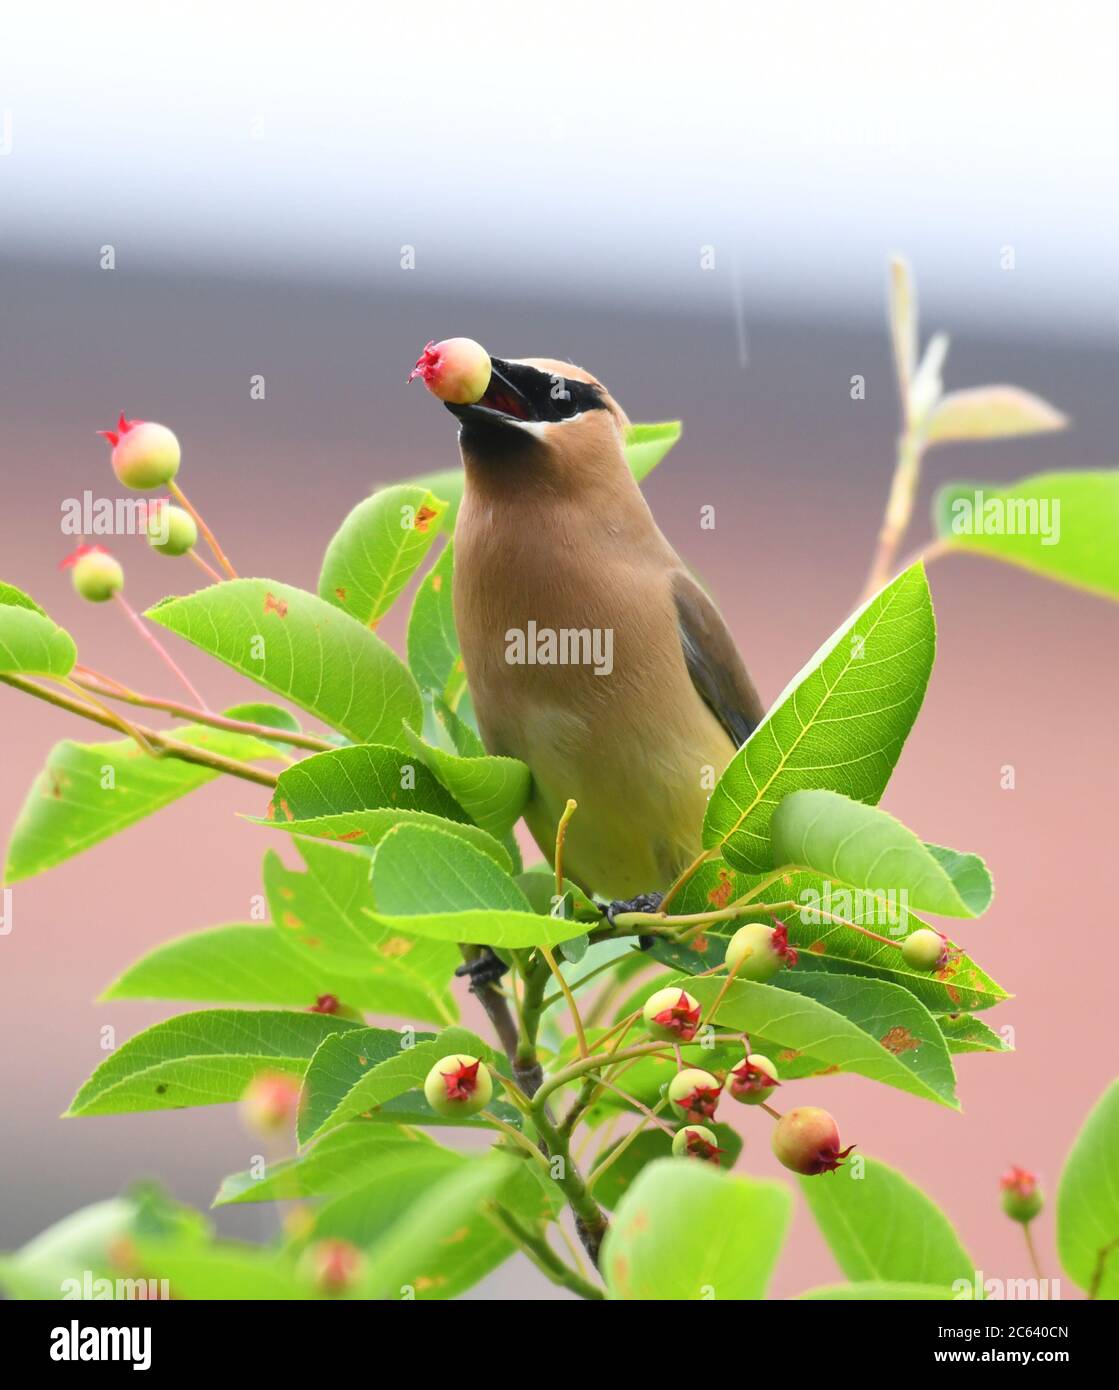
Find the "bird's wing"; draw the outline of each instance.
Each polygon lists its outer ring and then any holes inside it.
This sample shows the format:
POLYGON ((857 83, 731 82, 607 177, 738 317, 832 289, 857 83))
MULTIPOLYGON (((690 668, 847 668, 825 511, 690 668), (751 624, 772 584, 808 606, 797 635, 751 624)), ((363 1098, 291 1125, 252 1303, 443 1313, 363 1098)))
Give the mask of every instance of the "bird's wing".
POLYGON ((764 709, 726 624, 712 601, 700 586, 686 571, 673 571, 671 584, 678 620, 678 629, 688 672, 697 691, 719 720, 736 746, 743 744, 764 717, 764 709))

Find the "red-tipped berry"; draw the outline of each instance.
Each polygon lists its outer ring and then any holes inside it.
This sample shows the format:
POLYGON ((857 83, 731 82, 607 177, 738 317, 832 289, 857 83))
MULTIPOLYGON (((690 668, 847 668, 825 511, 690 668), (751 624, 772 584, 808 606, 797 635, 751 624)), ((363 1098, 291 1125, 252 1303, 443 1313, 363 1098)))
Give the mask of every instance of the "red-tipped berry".
POLYGON ((649 1033, 655 1039, 678 1043, 686 1043, 692 1041, 700 1025, 702 1016, 700 1004, 694 997, 678 987, 669 987, 655 992, 647 1000, 643 1008, 643 1018, 649 1033))
POLYGON ((1036 1175, 1014 1165, 1000 1179, 1002 1207, 1007 1216, 1020 1223, 1027 1224, 1037 1216, 1043 1205, 1043 1194, 1036 1175))
POLYGON ((948 954, 948 946, 943 936, 929 928, 921 928, 908 935, 901 944, 901 952, 904 962, 913 969, 928 972, 938 969, 946 962, 948 954))
POLYGON ((699 1123, 714 1117, 721 1093, 721 1086, 716 1077, 706 1071, 692 1068, 679 1071, 668 1087, 668 1097, 673 1109, 686 1121, 699 1123))
POLYGON ((447 403, 462 405, 472 404, 480 400, 488 387, 492 372, 491 360, 484 348, 474 340, 462 337, 428 343, 408 378, 409 382, 418 377, 437 398, 447 403))
POLYGON ((119 562, 103 547, 95 545, 82 545, 62 562, 60 568, 72 570, 72 581, 75 592, 84 599, 94 602, 107 601, 124 587, 124 572, 119 562))
POLYGON ((760 1104, 768 1099, 779 1084, 777 1068, 770 1059, 761 1054, 750 1054, 726 1075, 725 1088, 732 1098, 745 1104, 760 1104))
POLYGON ((162 500, 150 507, 146 521, 146 532, 148 541, 152 548, 162 554, 175 557, 180 556, 193 549, 198 537, 198 529, 193 517, 186 510, 162 500))
POLYGON ((305 1249, 299 1261, 299 1273, 320 1293, 329 1296, 338 1296, 351 1290, 356 1286, 364 1271, 365 1259, 361 1251, 349 1241, 339 1238, 327 1238, 314 1242, 305 1249))
POLYGON ((483 1109, 490 1101, 493 1091, 493 1082, 487 1067, 478 1059, 466 1054, 451 1054, 441 1059, 429 1071, 424 1084, 424 1093, 432 1109, 445 1118, 466 1118, 483 1109))
POLYGON ((300 1104, 301 1084, 298 1078, 279 1072, 261 1072, 255 1076, 244 1093, 241 1103, 242 1116, 248 1128, 258 1133, 269 1134, 288 1129, 296 1118, 300 1104))
POLYGON ((835 1120, 827 1111, 816 1107, 798 1107, 788 1112, 779 1119, 774 1128, 772 1144, 774 1154, 783 1165, 793 1171, 805 1175, 813 1175, 835 1170, 853 1149, 853 1144, 841 1150, 839 1130, 835 1120))
POLYGON ((672 1141, 672 1152, 674 1156, 697 1159, 718 1164, 720 1155, 725 1152, 718 1147, 717 1137, 711 1129, 701 1125, 689 1125, 678 1131, 672 1141))
POLYGON ((112 465, 119 481, 126 487, 143 490, 164 486, 176 476, 181 460, 181 448, 172 430, 156 422, 136 420, 128 421, 122 412, 116 430, 98 431, 112 445, 112 465))
POLYGON ((772 928, 762 923, 750 923, 738 929, 728 944, 725 956, 726 963, 736 979, 764 982, 776 975, 784 966, 792 967, 796 964, 797 952, 788 943, 787 928, 782 924, 772 928))

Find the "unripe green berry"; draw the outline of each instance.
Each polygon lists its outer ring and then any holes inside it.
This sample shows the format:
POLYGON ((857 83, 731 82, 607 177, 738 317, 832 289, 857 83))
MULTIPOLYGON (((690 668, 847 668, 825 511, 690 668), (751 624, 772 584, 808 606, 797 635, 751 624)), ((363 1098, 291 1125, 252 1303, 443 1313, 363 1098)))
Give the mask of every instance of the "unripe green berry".
POLYGON ((684 1043, 692 1041, 701 1023, 701 1007, 695 998, 679 987, 669 987, 657 991, 646 1000, 643 1009, 643 1018, 648 1031, 654 1039, 678 1043, 684 1043))
POLYGON ((699 1122, 713 1118, 716 1111, 722 1087, 716 1077, 702 1069, 688 1068, 678 1072, 669 1085, 667 1094, 673 1110, 688 1122, 699 1122))
POLYGON ((149 510, 146 529, 149 543, 154 550, 169 556, 180 556, 191 550, 197 542, 198 528, 192 516, 183 508, 165 502, 149 510))
POLYGON ((795 966, 798 953, 788 945, 787 928, 783 925, 772 928, 762 923, 750 923, 738 929, 728 944, 725 955, 726 965, 736 979, 764 982, 772 978, 785 966, 795 966))
POLYGON ((947 957, 947 945, 944 938, 937 932, 929 928, 922 928, 915 931, 905 938, 901 945, 901 952, 904 962, 913 969, 927 972, 935 970, 944 964, 947 957))
POLYGON ((483 1109, 490 1101, 493 1091, 492 1078, 486 1066, 478 1059, 467 1054, 451 1054, 442 1058, 431 1068, 424 1082, 425 1097, 434 1111, 445 1118, 460 1119, 468 1118, 483 1109))
POLYGON ((718 1164, 721 1151, 718 1146, 717 1137, 711 1129, 701 1125, 689 1125, 677 1132, 672 1141, 673 1156, 696 1159, 718 1164))
POLYGON ((99 546, 82 546, 63 562, 63 566, 72 569, 72 581, 75 592, 81 597, 92 602, 105 602, 122 590, 124 583, 124 573, 121 565, 109 552, 99 546))
POLYGON ((361 1251, 349 1241, 341 1238, 325 1238, 313 1243, 306 1248, 300 1258, 298 1268, 300 1275, 320 1293, 330 1296, 342 1295, 354 1288, 364 1271, 365 1259, 361 1251))
POLYGON ((241 1100, 242 1117, 248 1129, 261 1134, 274 1134, 289 1128, 296 1118, 301 1098, 301 1083, 298 1078, 282 1072, 262 1072, 253 1077, 241 1100))
POLYGON ((773 1062, 762 1054, 750 1054, 726 1075, 725 1090, 736 1100, 746 1104, 760 1104, 767 1100, 779 1084, 777 1068, 773 1062))
POLYGON ((492 365, 488 353, 476 341, 461 337, 427 344, 408 379, 410 381, 418 376, 437 398, 449 404, 466 405, 478 402, 486 392, 492 375, 492 365))
POLYGON ((174 433, 165 426, 151 421, 127 420, 122 413, 116 430, 99 432, 113 445, 112 465, 119 481, 127 487, 143 491, 164 486, 174 478, 178 471, 181 459, 180 445, 174 433))
POLYGON ((1016 1166, 1008 1170, 1000 1180, 1002 1207, 1007 1216, 1020 1223, 1027 1224, 1037 1216, 1043 1207, 1044 1199, 1036 1175, 1016 1166))
POLYGON ((835 1170, 854 1146, 841 1150, 838 1127, 833 1117, 825 1110, 815 1107, 799 1107, 785 1113, 776 1123, 772 1138, 773 1153, 784 1166, 803 1175, 812 1175, 835 1170))

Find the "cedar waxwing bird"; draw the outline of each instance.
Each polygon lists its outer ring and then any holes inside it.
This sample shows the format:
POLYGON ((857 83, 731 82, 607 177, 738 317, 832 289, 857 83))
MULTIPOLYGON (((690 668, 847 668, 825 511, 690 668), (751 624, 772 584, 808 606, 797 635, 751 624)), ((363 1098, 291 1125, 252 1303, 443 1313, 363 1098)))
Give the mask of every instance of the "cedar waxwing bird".
POLYGON ((524 819, 545 856, 553 860, 557 825, 569 797, 579 806, 565 831, 564 870, 585 892, 616 903, 664 890, 701 851, 702 822, 713 781, 764 716, 759 698, 723 619, 661 532, 626 462, 623 445, 628 419, 600 382, 582 369, 552 359, 493 360, 489 386, 475 405, 446 405, 458 419, 466 487, 454 534, 453 602, 458 637, 483 743, 490 753, 522 759, 532 772, 533 788, 524 819))

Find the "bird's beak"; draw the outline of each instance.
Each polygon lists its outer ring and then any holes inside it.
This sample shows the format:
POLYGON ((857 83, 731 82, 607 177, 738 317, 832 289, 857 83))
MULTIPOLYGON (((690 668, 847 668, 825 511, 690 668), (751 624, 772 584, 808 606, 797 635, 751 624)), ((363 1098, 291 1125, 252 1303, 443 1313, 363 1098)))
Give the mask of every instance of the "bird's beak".
POLYGON ((479 402, 468 405, 444 404, 466 426, 524 429, 535 432, 534 427, 563 417, 556 409, 552 394, 552 377, 536 368, 491 357, 491 381, 479 402))

